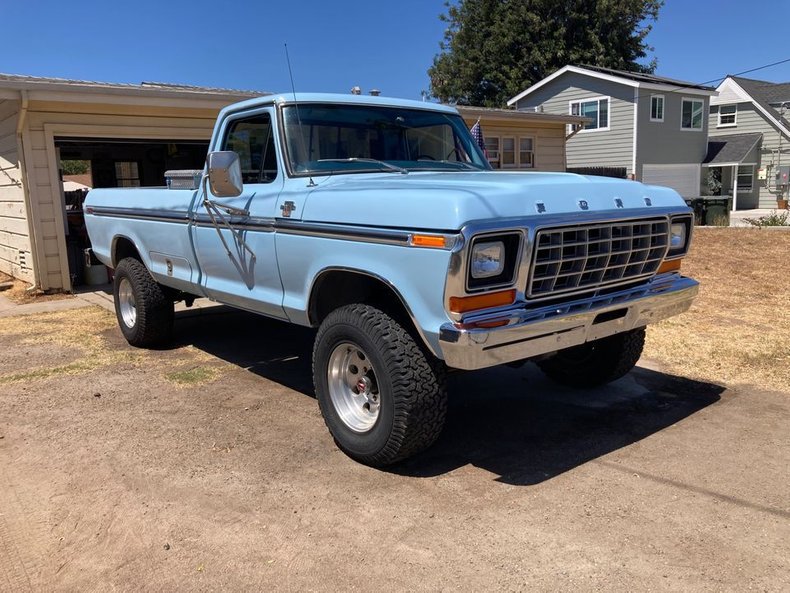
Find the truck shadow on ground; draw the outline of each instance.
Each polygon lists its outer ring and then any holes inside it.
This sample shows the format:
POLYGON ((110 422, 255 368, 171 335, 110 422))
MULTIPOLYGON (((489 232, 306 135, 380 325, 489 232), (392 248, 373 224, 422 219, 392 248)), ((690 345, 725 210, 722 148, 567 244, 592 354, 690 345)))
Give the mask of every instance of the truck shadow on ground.
MULTIPOLYGON (((494 473, 500 482, 517 485, 534 485, 661 431, 718 401, 726 388, 638 367, 627 376, 607 386, 588 390, 578 390, 562 387, 544 377, 534 365, 528 364, 520 368, 500 367, 483 371, 451 373, 448 383, 449 409, 444 432, 433 447, 415 458, 389 468, 389 472, 412 477, 434 477, 470 464, 494 473)), ((311 359, 314 331, 222 307, 212 314, 180 318, 176 327, 176 335, 181 344, 189 344, 267 379, 314 398, 311 359)))
POLYGON ((659 432, 719 400, 724 387, 674 376, 638 367, 625 377, 607 386, 586 390, 566 388, 546 379, 535 365, 528 364, 518 369, 505 367, 470 373, 456 373, 449 381, 450 402, 445 430, 436 445, 419 457, 392 469, 397 474, 419 477, 429 477, 443 474, 468 464, 484 469, 496 475, 498 481, 515 485, 534 485, 659 432))

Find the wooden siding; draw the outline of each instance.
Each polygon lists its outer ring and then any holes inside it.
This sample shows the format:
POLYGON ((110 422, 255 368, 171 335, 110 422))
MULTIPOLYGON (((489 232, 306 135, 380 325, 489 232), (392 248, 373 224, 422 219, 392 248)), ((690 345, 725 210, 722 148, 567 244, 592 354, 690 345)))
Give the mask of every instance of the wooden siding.
POLYGON ((59 137, 65 137, 186 140, 191 139, 209 140, 218 110, 159 107, 140 107, 132 105, 103 105, 87 103, 66 103, 31 101, 26 122, 26 148, 31 207, 41 244, 38 259, 40 283, 44 289, 69 289, 70 285, 66 247, 63 193, 58 174, 54 140, 59 137))
POLYGON ((633 170, 633 151, 634 89, 631 87, 574 73, 568 72, 547 84, 516 103, 516 109, 529 109, 542 106, 545 112, 566 115, 570 113, 569 102, 600 97, 610 97, 609 112, 609 130, 598 130, 582 131, 566 142, 567 167, 607 166, 626 167, 630 174, 633 170))
POLYGON ((32 258, 27 215, 24 198, 24 188, 20 163, 18 142, 16 133, 19 103, 15 101, 0 101, 0 271, 29 282, 33 283, 32 258))
MULTIPOLYGON (((755 151, 755 157, 746 157, 751 161, 755 161, 755 168, 754 191, 750 193, 738 192, 738 208, 776 208, 776 195, 769 192, 765 181, 756 180, 756 170, 777 163, 776 151, 778 150, 780 133, 778 128, 750 103, 738 103, 736 126, 717 128, 718 120, 718 106, 710 107, 709 126, 709 134, 711 138, 733 134, 759 133, 763 135, 759 150, 755 151)), ((782 142, 782 163, 790 165, 790 136, 784 135, 782 142)), ((723 193, 732 194, 732 182, 728 179, 728 183, 722 189, 723 193)))
MULTIPOLYGON (((534 139, 535 167, 527 169, 501 169, 507 171, 517 170, 538 171, 552 171, 561 172, 565 171, 565 142, 566 126, 561 123, 523 123, 508 121, 492 121, 481 118, 480 124, 484 138, 495 137, 513 137, 517 138, 530 137, 534 139)), ((466 120, 467 126, 471 128, 476 123, 476 118, 466 120)))

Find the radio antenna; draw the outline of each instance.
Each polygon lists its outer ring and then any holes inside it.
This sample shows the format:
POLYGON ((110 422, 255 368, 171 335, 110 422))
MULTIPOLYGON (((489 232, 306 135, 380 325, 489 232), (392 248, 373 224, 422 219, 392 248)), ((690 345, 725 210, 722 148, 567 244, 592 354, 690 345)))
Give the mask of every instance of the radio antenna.
MULTIPOLYGON (((298 102, 297 100, 294 82, 292 72, 287 43, 284 43, 286 58, 294 101, 297 119, 301 148, 305 158, 307 158, 307 154, 304 137, 298 102)), ((307 187, 314 187, 317 185, 312 178, 312 174, 308 174, 309 181, 307 187)))

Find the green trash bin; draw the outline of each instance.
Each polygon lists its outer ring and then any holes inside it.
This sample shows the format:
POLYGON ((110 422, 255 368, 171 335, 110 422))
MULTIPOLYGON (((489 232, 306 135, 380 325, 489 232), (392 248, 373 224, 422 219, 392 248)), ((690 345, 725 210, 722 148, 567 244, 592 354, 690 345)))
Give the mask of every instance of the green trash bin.
POLYGON ((730 226, 730 215, 732 198, 727 196, 725 197, 706 197, 705 200, 704 224, 708 226, 730 226))
POLYGON ((694 225, 702 225, 706 224, 705 219, 705 197, 695 197, 693 198, 686 198, 685 201, 688 206, 693 209, 694 215, 694 225))

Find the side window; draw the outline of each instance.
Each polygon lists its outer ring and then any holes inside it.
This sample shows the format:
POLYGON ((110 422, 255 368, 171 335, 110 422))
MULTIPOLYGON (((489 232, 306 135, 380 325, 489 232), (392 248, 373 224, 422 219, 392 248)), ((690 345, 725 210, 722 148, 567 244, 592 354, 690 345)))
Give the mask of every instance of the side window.
POLYGON ((244 183, 270 183, 277 177, 277 163, 273 132, 270 115, 266 113, 247 118, 234 120, 229 125, 223 144, 223 150, 230 150, 235 152, 239 155, 244 183))

